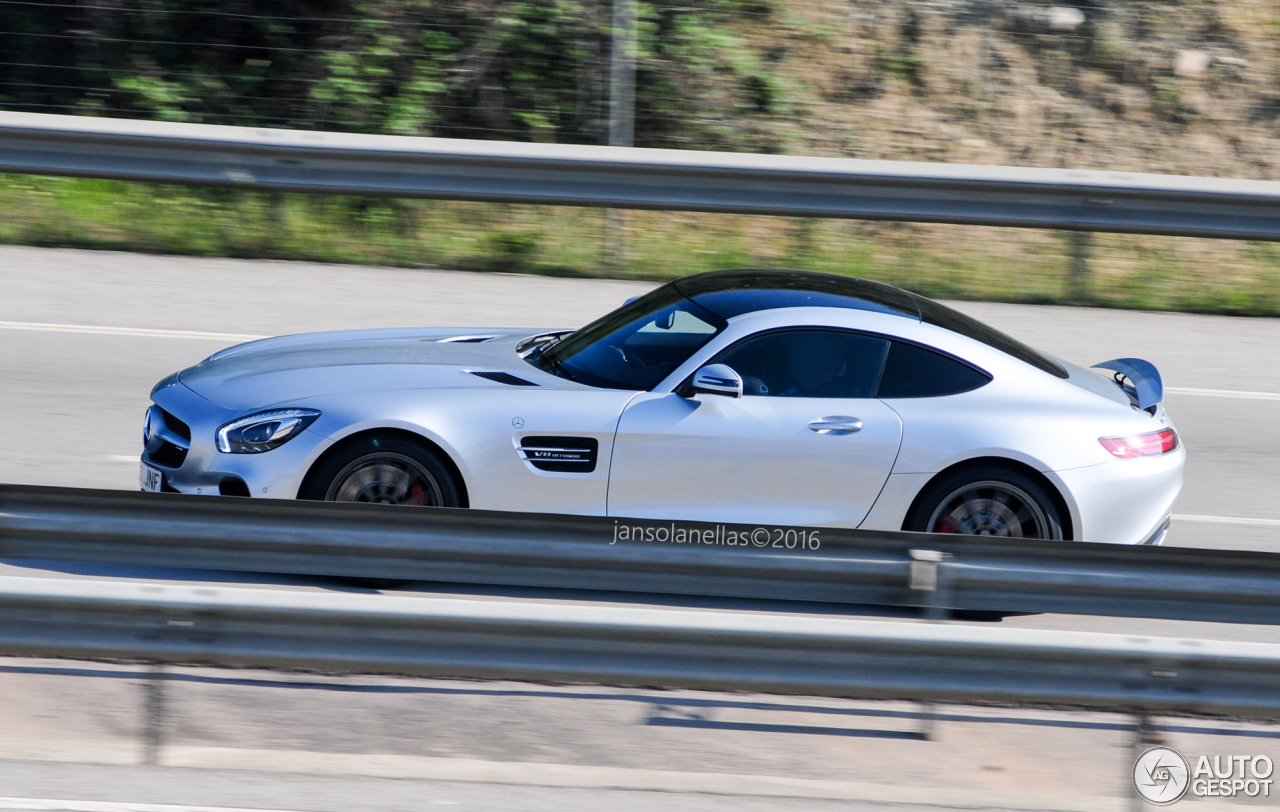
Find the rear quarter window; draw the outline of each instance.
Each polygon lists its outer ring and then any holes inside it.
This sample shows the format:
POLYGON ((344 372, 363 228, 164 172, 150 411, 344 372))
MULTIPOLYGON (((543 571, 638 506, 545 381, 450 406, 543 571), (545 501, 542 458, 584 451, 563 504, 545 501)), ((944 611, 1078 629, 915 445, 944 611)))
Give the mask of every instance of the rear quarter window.
POLYGON ((992 380, 989 374, 959 360, 927 348, 899 341, 891 341, 884 368, 876 392, 877 398, 908 398, 937 397, 958 394, 979 388, 992 380))
POLYGON ((1033 348, 975 319, 932 300, 913 295, 919 308, 922 322, 941 327, 985 344, 1012 356, 1041 370, 1062 379, 1069 378, 1068 372, 1059 364, 1033 348))

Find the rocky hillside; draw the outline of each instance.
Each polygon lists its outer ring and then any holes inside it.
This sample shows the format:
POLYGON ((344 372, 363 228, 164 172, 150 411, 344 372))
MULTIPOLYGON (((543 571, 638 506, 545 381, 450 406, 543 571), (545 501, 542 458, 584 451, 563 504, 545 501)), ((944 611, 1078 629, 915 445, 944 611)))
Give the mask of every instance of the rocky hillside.
POLYGON ((793 0, 780 11, 788 24, 765 37, 787 53, 780 71, 793 89, 794 151, 878 158, 1056 167, 1081 167, 1271 179, 1280 175, 1280 5, 1270 0, 1094 0, 1068 6, 995 0, 861 0, 833 3, 793 0))

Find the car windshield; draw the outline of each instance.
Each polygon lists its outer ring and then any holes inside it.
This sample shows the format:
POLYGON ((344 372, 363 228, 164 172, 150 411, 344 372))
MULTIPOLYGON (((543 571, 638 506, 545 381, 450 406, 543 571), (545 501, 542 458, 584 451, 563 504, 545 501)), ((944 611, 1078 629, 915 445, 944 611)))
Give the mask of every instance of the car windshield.
POLYGON ((531 354, 528 359, 544 370, 591 386, 632 390, 650 390, 726 327, 725 320, 687 299, 669 283, 633 301, 541 351, 531 354))

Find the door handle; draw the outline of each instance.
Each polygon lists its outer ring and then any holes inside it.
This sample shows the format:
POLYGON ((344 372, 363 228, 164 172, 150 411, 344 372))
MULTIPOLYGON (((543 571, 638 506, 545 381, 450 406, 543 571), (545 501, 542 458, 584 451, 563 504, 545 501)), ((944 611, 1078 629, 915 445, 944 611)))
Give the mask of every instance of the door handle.
POLYGON ((864 422, 854 417, 840 416, 829 416, 813 421, 808 424, 809 429, 820 434, 847 435, 861 430, 864 422))

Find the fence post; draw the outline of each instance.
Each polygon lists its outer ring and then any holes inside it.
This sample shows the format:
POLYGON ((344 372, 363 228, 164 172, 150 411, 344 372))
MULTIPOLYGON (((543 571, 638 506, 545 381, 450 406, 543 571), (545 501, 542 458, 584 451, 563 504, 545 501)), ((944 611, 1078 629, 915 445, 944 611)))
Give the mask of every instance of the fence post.
MULTIPOLYGON (((613 0, 609 103, 608 144, 612 146, 632 147, 634 139, 634 96, 636 49, 637 0, 613 0)), ((626 267, 626 229, 628 214, 626 210, 609 208, 605 213, 603 254, 606 268, 616 274, 626 267)))

